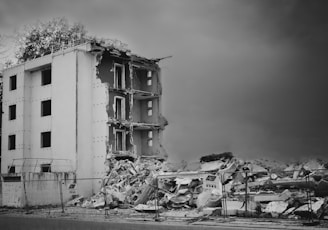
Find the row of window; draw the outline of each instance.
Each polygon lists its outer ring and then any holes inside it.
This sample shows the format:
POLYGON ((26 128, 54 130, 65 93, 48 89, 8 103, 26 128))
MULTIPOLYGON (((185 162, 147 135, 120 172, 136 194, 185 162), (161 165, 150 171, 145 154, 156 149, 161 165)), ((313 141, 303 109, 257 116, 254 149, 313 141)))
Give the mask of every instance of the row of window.
MULTIPOLYGON (((46 69, 42 71, 41 72, 41 86, 51 84, 51 69, 46 69)), ((17 88, 17 75, 14 75, 10 77, 9 82, 9 90, 16 90, 17 88)))
MULTIPOLYGON (((125 151, 126 149, 126 132, 123 130, 116 130, 115 133, 115 150, 118 151, 125 151)), ((148 131, 148 137, 147 141, 148 147, 152 147, 153 145, 153 131, 148 131)))
MULTIPOLYGON (((51 115, 51 100, 44 100, 46 101, 41 101, 41 116, 47 116, 51 115)), ((15 105, 10 105, 9 108, 9 120, 15 120, 16 118, 16 105, 14 104, 15 105)))
MULTIPOLYGON (((40 171, 43 172, 51 172, 51 164, 41 164, 40 167, 40 171)), ((8 165, 8 173, 16 173, 16 167, 14 165, 10 165, 9 167, 8 165)))
MULTIPOLYGON (((125 119, 125 99, 122 97, 115 97, 115 113, 114 115, 116 119, 123 120, 125 119)), ((150 101, 147 101, 147 112, 148 116, 152 116, 153 114, 153 104, 152 100, 148 100, 150 101)))
MULTIPOLYGON (((45 132, 41 132, 41 145, 39 145, 43 148, 47 147, 51 147, 51 132, 49 131, 45 132)), ((16 135, 9 135, 8 138, 8 150, 15 150, 16 148, 16 135)))
MULTIPOLYGON (((123 65, 117 64, 115 64, 114 70, 115 68, 114 81, 114 87, 122 89, 125 88, 125 83, 124 74, 123 65)), ((46 69, 41 71, 41 84, 42 86, 46 85, 51 84, 52 77, 51 76, 51 69, 46 69)), ((14 75, 10 77, 9 86, 9 90, 16 90, 17 88, 17 75, 14 75)), ((147 74, 147 85, 150 86, 152 85, 152 71, 148 71, 147 74)))
MULTIPOLYGON (((125 88, 125 81, 124 70, 123 65, 119 64, 114 64, 114 88, 123 89, 125 88)), ((147 74, 147 86, 151 86, 152 84, 152 71, 148 71, 147 74)))
MULTIPOLYGON (((117 130, 115 134, 116 138, 115 143, 117 152, 118 151, 125 150, 125 132, 122 130, 117 130)), ((45 132, 41 132, 41 136, 40 143, 41 148, 51 147, 51 132, 49 131, 45 132)), ((16 135, 9 135, 8 138, 8 150, 15 150, 16 148, 16 135)), ((153 144, 153 133, 152 131, 148 131, 148 139, 147 143, 150 148, 153 144)))

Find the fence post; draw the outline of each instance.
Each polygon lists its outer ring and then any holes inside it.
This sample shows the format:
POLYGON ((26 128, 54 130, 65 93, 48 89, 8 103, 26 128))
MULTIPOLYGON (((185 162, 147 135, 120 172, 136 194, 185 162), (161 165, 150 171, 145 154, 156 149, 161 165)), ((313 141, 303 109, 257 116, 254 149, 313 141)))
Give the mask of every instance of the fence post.
POLYGON ((158 177, 156 177, 156 181, 155 196, 155 206, 156 212, 155 221, 160 221, 159 210, 159 202, 158 197, 159 199, 158 194, 158 186, 159 188, 158 181, 158 177))
POLYGON ((245 175, 246 175, 245 188, 245 214, 247 217, 248 207, 247 208, 248 201, 248 190, 247 192, 248 188, 248 173, 246 170, 245 175))
POLYGON ((61 203, 62 213, 64 213, 64 206, 63 199, 62 184, 62 180, 60 177, 59 182, 60 197, 61 203))
POLYGON ((26 188, 26 180, 25 176, 26 178, 26 173, 22 173, 23 182, 23 186, 25 201, 25 206, 26 212, 29 212, 28 200, 26 188))
POLYGON ((244 165, 243 170, 245 174, 245 215, 247 218, 248 214, 248 173, 250 170, 246 165, 245 167, 244 165))
POLYGON ((226 196, 225 183, 223 186, 225 175, 225 173, 221 173, 223 174, 220 174, 221 178, 222 192, 222 205, 223 215, 225 219, 227 216, 227 205, 226 196))

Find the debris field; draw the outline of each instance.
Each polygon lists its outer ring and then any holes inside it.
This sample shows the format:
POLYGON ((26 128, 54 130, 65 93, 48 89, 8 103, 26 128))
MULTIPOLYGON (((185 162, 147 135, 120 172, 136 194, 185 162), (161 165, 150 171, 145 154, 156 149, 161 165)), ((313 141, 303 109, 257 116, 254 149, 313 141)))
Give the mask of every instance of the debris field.
POLYGON ((311 220, 328 218, 328 176, 327 165, 318 160, 311 160, 306 162, 287 165, 265 160, 245 161, 236 157, 230 152, 207 155, 200 157, 198 170, 191 171, 179 169, 173 169, 169 163, 162 159, 151 157, 128 158, 124 159, 111 158, 106 161, 107 172, 99 192, 91 197, 86 198, 81 196, 77 196, 65 205, 70 206, 78 206, 86 208, 127 209, 132 209, 139 212, 168 213, 175 210, 184 212, 186 214, 194 212, 214 216, 233 216, 274 217, 293 219, 306 219, 311 220))

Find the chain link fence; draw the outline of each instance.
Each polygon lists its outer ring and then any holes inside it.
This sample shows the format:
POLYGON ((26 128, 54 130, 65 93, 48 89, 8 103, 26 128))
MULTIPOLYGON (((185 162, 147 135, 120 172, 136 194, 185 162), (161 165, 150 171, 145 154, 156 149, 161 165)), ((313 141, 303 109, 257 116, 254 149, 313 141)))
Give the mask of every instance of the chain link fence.
POLYGON ((110 218, 114 216, 125 218, 153 218, 158 219, 162 217, 174 219, 189 219, 207 217, 213 219, 234 216, 253 218, 269 218, 306 219, 314 222, 315 219, 323 219, 327 215, 328 207, 327 199, 328 195, 328 169, 315 169, 309 170, 301 169, 286 171, 252 171, 247 168, 243 168, 239 171, 223 172, 181 172, 158 174, 150 179, 139 174, 138 182, 134 181, 137 177, 132 172, 113 183, 108 176, 100 178, 77 178, 74 172, 59 173, 51 172, 32 172, 14 176, 2 176, 2 206, 9 212, 20 211, 37 213, 42 216, 67 215, 72 217, 89 218, 110 218), (88 195, 82 196, 81 191, 89 188, 88 195), (136 183, 140 183, 138 192, 134 187, 136 183), (11 206, 23 208, 24 209, 10 209, 11 206), (112 188, 121 188, 116 190, 112 188))

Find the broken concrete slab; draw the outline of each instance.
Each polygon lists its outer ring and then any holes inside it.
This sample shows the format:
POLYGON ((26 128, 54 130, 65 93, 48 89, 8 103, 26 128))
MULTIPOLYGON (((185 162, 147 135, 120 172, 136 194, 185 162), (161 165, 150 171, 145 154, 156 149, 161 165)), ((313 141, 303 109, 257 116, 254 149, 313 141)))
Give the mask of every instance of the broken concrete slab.
POLYGON ((226 200, 226 206, 223 207, 225 214, 229 216, 233 216, 237 215, 238 211, 244 210, 244 202, 236 200, 226 200))
POLYGON ((66 203, 66 206, 81 206, 84 199, 84 197, 82 196, 78 196, 80 197, 75 197, 77 198, 73 199, 66 203))
POLYGON ((266 207, 263 211, 266 213, 270 213, 274 215, 275 214, 280 214, 284 212, 287 208, 288 207, 288 203, 284 201, 273 201, 269 203, 268 203, 266 207))
POLYGON ((163 207, 161 206, 150 205, 142 204, 138 204, 138 205, 134 207, 134 211, 135 210, 139 212, 153 212, 153 213, 157 212, 161 212, 163 209, 163 207))
POLYGON ((308 216, 312 208, 312 213, 316 215, 325 201, 325 199, 321 198, 316 201, 310 204, 305 204, 298 208, 294 211, 295 214, 301 216, 308 216))

